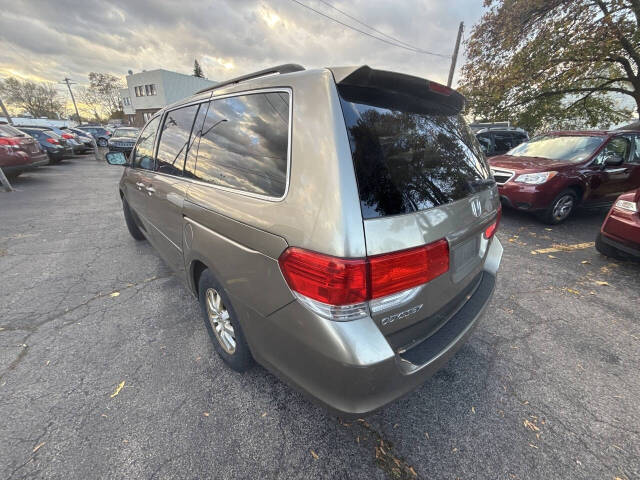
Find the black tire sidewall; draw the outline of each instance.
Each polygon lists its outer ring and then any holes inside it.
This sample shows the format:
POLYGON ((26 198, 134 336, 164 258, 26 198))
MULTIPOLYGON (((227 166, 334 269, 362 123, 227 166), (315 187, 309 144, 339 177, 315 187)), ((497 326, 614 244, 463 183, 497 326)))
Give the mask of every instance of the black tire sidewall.
POLYGON ((225 290, 213 275, 209 269, 203 271, 200 277, 198 287, 198 296, 203 320, 213 346, 220 357, 234 370, 240 372, 246 371, 255 363, 247 343, 236 313, 225 290), (223 349, 216 336, 209 321, 206 303, 206 289, 213 288, 219 293, 229 314, 231 323, 233 327, 236 341, 236 348, 234 353, 230 354, 223 349))
POLYGON ((576 193, 572 190, 564 190, 559 194, 555 197, 553 201, 544 213, 543 218, 544 222, 548 224, 557 224, 561 223, 565 221, 572 215, 575 210, 576 205, 577 201, 577 197, 576 193), (559 200, 566 195, 571 195, 573 198, 573 205, 571 210, 565 218, 561 220, 557 220, 553 215, 554 207, 559 200))

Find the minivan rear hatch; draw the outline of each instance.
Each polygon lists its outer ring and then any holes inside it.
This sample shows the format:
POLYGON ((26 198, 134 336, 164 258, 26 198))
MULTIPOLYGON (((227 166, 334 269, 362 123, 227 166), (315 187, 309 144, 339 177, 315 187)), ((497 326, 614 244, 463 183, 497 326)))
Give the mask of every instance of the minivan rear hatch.
POLYGON ((446 240, 449 247, 449 270, 399 298, 394 302, 371 302, 371 315, 395 348, 402 350, 434 333, 463 305, 480 282, 483 264, 490 241, 484 231, 497 221, 498 194, 486 160, 476 140, 461 115, 465 97, 445 86, 417 77, 372 69, 366 66, 355 69, 348 67, 332 69, 340 98, 353 160, 365 230, 367 254, 370 258, 446 240))

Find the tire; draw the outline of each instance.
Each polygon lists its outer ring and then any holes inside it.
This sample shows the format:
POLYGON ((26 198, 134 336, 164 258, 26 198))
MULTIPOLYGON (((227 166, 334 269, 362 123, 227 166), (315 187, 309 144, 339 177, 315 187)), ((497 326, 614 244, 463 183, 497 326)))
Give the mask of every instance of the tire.
POLYGON ((107 140, 104 138, 99 138, 97 141, 97 145, 101 147, 106 147, 108 144, 107 140))
POLYGON ((198 296, 204 323, 214 348, 218 354, 229 367, 238 372, 243 372, 251 368, 255 363, 234 310, 225 291, 213 276, 208 269, 203 271, 200 277, 198 287, 198 296))
POLYGON ((566 220, 574 210, 577 203, 577 196, 575 191, 569 189, 563 191, 556 197, 548 208, 542 213, 541 218, 546 224, 558 224, 566 220))
POLYGON ((144 235, 137 224, 128 204, 126 200, 123 197, 122 201, 123 205, 123 210, 126 224, 130 234, 137 241, 141 241, 146 239, 144 235))
POLYGON ((595 243, 595 247, 598 252, 608 257, 616 259, 624 259, 625 255, 614 247, 606 243, 602 239, 602 235, 603 234, 599 233, 596 239, 595 243))

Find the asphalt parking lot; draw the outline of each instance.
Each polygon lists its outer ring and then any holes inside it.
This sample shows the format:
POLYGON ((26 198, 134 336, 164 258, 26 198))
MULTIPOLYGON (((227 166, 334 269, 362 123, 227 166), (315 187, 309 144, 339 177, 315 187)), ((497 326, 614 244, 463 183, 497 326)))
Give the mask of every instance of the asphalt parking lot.
POLYGON ((598 254, 592 244, 607 210, 581 211, 563 225, 549 228, 528 215, 506 210, 499 234, 505 249, 497 290, 487 313, 465 347, 436 375, 414 393, 363 420, 346 422, 331 416, 259 367, 243 375, 230 371, 213 352, 195 300, 146 243, 135 242, 127 232, 115 186, 122 171, 86 155, 24 175, 14 181, 15 193, 0 193, 0 478, 233 478, 612 479, 640 479, 640 307, 640 264, 611 260, 598 254))

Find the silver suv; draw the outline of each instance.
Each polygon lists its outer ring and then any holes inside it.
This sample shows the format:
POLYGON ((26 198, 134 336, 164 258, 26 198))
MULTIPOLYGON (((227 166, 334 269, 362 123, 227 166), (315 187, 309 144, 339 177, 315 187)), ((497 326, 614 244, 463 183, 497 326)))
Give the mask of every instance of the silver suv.
POLYGON ((159 111, 144 127, 129 158, 121 152, 107 153, 108 163, 126 165, 119 187, 127 226, 135 240, 148 239, 171 268, 183 278, 200 303, 205 325, 217 352, 232 369, 246 370, 255 360, 315 400, 341 414, 358 415, 372 411, 418 387, 450 358, 466 340, 492 295, 503 250, 495 234, 500 217, 498 193, 482 151, 460 114, 465 99, 453 90, 425 79, 361 66, 308 70, 296 65, 284 65, 227 81, 159 111))

